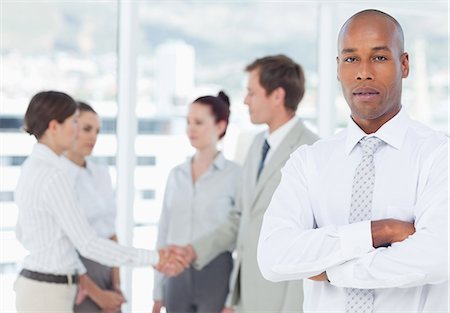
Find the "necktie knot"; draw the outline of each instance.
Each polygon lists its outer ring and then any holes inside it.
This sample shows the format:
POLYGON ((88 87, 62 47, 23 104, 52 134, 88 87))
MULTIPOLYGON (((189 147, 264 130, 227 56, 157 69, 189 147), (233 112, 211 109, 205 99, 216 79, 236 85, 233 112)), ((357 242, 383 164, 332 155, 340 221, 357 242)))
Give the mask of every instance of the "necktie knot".
POLYGON ((363 153, 364 156, 373 156, 378 149, 382 144, 383 142, 384 141, 377 137, 364 137, 358 142, 361 146, 363 153))
POLYGON ((267 140, 265 140, 264 143, 262 150, 262 157, 263 161, 265 159, 270 148, 270 146, 267 140))

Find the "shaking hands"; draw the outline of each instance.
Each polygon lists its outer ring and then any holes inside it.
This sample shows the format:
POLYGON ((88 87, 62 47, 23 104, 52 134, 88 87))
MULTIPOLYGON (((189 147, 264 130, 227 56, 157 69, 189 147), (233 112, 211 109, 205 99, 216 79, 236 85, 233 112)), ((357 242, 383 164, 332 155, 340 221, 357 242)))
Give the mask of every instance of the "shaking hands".
POLYGON ((196 259, 196 255, 195 251, 191 245, 183 246, 178 246, 173 245, 165 247, 159 250, 159 263, 154 268, 168 276, 177 276, 187 268, 189 267, 192 262, 196 259))

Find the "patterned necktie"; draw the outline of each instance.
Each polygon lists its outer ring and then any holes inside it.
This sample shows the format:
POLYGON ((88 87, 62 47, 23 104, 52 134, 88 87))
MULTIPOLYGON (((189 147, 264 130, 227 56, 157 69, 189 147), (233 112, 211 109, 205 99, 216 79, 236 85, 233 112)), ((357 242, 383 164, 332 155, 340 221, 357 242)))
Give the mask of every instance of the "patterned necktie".
MULTIPOLYGON (((356 169, 353 181, 349 219, 349 223, 354 223, 367 220, 371 220, 372 216, 372 205, 373 191, 375 180, 374 154, 383 142, 382 140, 376 137, 364 137, 359 143, 362 149, 362 158, 360 163, 356 169)), ((347 294, 346 313, 373 313, 374 289, 366 289, 346 288, 347 294)))
POLYGON ((262 148, 261 158, 258 169, 257 177, 257 181, 258 181, 263 168, 264 168, 264 163, 268 152, 270 148, 270 146, 268 143, 267 139, 266 139, 262 148))

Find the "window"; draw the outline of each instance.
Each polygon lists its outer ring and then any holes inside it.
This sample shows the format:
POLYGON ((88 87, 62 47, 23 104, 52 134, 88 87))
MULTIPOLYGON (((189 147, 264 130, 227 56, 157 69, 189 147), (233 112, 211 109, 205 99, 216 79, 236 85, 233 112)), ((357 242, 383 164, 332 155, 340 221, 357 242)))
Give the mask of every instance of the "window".
MULTIPOLYGON (((20 130, 27 105, 34 94, 42 90, 59 90, 67 92, 76 98, 92 104, 106 123, 115 122, 116 102, 116 71, 117 55, 116 51, 117 5, 115 1, 88 2, 58 2, 2 1, 1 19, 2 37, 1 52, 2 62, 1 73, 2 79, 0 105, 1 116, 0 121, 1 146, 0 159, 0 266, 1 279, 0 312, 14 312, 15 308, 12 286, 19 268, 16 264, 20 263, 26 252, 15 238, 14 229, 17 217, 17 208, 13 201, 13 193, 20 171, 20 166, 31 150, 35 140, 20 130)), ((100 136, 95 154, 114 167, 114 161, 107 158, 115 156, 115 150, 111 153, 103 152, 113 139, 107 136, 100 136)), ((115 134, 115 129, 109 130, 105 127, 106 133, 115 134)), ((111 167, 112 175, 116 168, 111 167)))
MULTIPOLYGON (((335 43, 338 29, 351 14, 368 7, 366 2, 354 1, 340 3, 328 1, 297 2, 293 1, 129 1, 127 5, 138 7, 137 62, 137 136, 133 139, 136 156, 136 167, 134 171, 134 208, 127 213, 133 216, 133 245, 137 247, 154 248, 167 173, 171 168, 193 153, 184 133, 187 106, 195 97, 224 90, 231 99, 231 123, 222 146, 226 157, 242 161, 245 154, 238 144, 249 141, 250 133, 261 129, 250 124, 247 107, 243 103, 246 90, 245 66, 256 58, 272 54, 286 54, 302 65, 306 76, 306 93, 297 113, 315 130, 326 113, 318 109, 320 92, 332 92, 329 106, 336 111, 330 121, 332 131, 345 127, 348 120, 349 110, 340 90, 339 82, 335 81, 336 90, 319 91, 320 82, 335 74, 334 52, 320 50, 319 38, 335 43), (321 13, 325 7, 333 12, 329 17, 334 27, 321 32, 321 13), (317 70, 324 57, 332 67, 326 75, 317 70)), ((117 36, 119 10, 117 1, 59 2, 22 2, 2 1, 1 21, 2 33, 2 81, 0 97, 0 150, 0 256, 1 290, 1 311, 14 312, 14 295, 12 287, 20 262, 26 253, 15 238, 14 228, 17 217, 17 208, 12 200, 21 165, 36 140, 20 131, 25 110, 32 95, 41 90, 62 90, 93 105, 102 119, 102 130, 93 157, 95 161, 109 166, 114 184, 116 179, 117 129, 117 36)), ((406 48, 410 55, 411 73, 404 83, 403 104, 414 117, 443 132, 448 133, 448 7, 447 1, 433 0, 424 3, 415 1, 381 2, 375 7, 395 16, 404 27, 406 48)), ((128 296, 129 311, 151 311, 152 269, 146 267, 133 269, 133 294, 128 296)))

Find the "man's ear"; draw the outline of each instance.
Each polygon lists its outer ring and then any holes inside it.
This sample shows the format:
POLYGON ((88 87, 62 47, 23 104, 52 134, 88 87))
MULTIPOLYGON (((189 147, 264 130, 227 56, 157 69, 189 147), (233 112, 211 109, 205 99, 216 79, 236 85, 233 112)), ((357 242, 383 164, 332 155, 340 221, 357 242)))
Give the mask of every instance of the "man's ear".
POLYGON ((273 91, 274 97, 276 100, 278 105, 279 104, 284 105, 286 93, 284 89, 285 88, 279 87, 273 91))
POLYGON ((407 52, 404 52, 401 56, 401 64, 402 74, 402 78, 404 78, 408 77, 409 73, 409 56, 407 52))
POLYGON ((339 57, 336 57, 336 63, 337 69, 336 67, 337 76, 337 80, 340 81, 339 65, 339 57))

